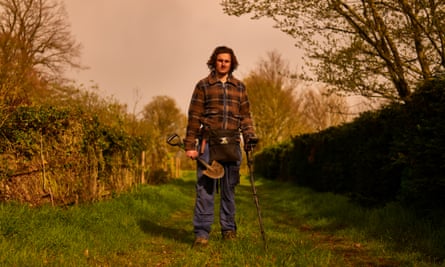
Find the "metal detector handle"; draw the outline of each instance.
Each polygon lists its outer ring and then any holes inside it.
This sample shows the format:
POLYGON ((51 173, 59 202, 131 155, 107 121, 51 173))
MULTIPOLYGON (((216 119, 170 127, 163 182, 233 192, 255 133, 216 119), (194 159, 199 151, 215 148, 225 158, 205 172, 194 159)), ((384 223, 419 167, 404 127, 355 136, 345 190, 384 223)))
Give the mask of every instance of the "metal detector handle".
POLYGON ((255 145, 259 142, 259 138, 255 136, 252 136, 248 138, 247 143, 247 144, 251 145, 255 145))
POLYGON ((172 146, 177 146, 183 149, 184 149, 184 145, 179 135, 175 133, 167 137, 167 143, 172 146))
POLYGON ((251 156, 253 152, 254 147, 256 146, 259 140, 259 138, 255 136, 251 136, 253 137, 249 137, 246 141, 245 149, 247 160, 248 166, 250 166, 253 162, 252 156, 251 156))
POLYGON ((252 137, 248 137, 245 144, 245 151, 247 152, 253 150, 253 149, 257 144, 259 142, 259 138, 255 136, 250 136, 252 137))

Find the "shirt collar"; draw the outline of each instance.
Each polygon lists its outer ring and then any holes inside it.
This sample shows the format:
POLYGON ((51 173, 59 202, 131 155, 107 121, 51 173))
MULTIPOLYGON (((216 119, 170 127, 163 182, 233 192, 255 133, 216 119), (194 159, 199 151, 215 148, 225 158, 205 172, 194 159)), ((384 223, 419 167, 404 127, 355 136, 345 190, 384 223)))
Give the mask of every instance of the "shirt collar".
MULTIPOLYGON (((217 79, 215 71, 213 71, 209 74, 208 78, 210 86, 216 83, 220 81, 217 79)), ((227 80, 228 83, 233 83, 231 84, 237 85, 239 82, 239 80, 235 78, 232 74, 229 74, 227 80)))

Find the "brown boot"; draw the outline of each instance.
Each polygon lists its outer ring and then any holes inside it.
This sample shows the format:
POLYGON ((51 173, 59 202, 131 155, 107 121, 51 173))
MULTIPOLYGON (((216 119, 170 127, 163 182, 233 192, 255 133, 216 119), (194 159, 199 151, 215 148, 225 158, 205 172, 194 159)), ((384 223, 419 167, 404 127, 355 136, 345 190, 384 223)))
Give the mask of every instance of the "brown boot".
POLYGON ((231 230, 223 232, 223 240, 235 240, 236 238, 236 232, 231 230))
POLYGON ((193 245, 194 249, 196 247, 206 247, 208 244, 208 239, 207 239, 203 237, 197 237, 194 242, 193 245))

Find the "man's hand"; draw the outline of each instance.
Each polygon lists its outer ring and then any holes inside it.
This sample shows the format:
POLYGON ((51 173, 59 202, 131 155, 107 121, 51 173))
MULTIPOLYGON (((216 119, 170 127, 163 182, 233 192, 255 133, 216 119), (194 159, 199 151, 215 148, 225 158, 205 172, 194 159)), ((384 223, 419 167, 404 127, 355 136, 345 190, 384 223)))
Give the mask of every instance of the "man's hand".
POLYGON ((190 150, 186 151, 186 156, 192 159, 196 159, 199 155, 198 151, 194 150, 190 150))
POLYGON ((252 151, 254 147, 255 147, 259 140, 257 136, 253 135, 249 136, 246 137, 244 148, 247 153, 248 152, 252 151))

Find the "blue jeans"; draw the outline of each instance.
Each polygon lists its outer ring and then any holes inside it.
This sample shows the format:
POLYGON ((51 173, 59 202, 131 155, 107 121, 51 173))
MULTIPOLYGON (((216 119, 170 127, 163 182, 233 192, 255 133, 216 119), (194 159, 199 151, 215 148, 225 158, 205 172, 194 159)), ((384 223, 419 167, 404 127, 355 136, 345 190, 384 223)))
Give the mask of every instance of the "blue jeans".
MULTIPOLYGON (((241 161, 237 162, 229 163, 221 163, 224 167, 224 176, 220 179, 210 179, 201 172, 206 168, 198 162, 197 171, 196 198, 193 221, 195 237, 203 237, 208 239, 211 230, 211 226, 214 220, 214 204, 215 196, 218 187, 220 194, 220 224, 222 233, 229 230, 234 231, 237 229, 235 219, 235 187, 240 181, 240 165, 241 161)), ((206 147, 205 151, 200 157, 207 162, 209 161, 208 147, 206 147)), ((241 155, 241 148, 239 152, 241 155)))

